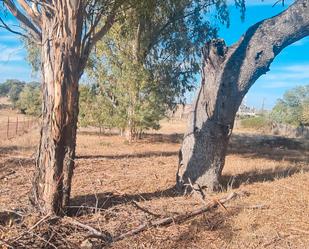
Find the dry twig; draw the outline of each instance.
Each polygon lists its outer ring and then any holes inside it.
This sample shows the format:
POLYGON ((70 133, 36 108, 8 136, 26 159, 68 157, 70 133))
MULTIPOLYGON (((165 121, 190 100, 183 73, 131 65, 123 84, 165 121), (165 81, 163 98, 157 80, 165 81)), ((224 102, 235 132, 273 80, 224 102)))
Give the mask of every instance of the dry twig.
MULTIPOLYGON (((200 208, 185 214, 182 214, 171 217, 168 217, 161 219, 145 224, 141 225, 138 227, 125 233, 120 235, 113 238, 113 242, 121 240, 125 238, 139 233, 143 231, 152 227, 162 226, 171 224, 172 223, 180 223, 185 221, 193 217, 206 212, 218 206, 218 202, 216 202, 212 201, 203 207, 200 208)), ((234 199, 237 195, 234 191, 233 193, 232 193, 225 197, 220 199, 219 201, 221 204, 225 203, 230 200, 234 199)))
POLYGON ((103 233, 97 230, 90 226, 80 223, 80 222, 68 217, 65 218, 68 222, 88 230, 92 235, 92 236, 103 240, 104 242, 109 243, 115 242, 131 236, 135 235, 148 229, 154 227, 163 226, 168 225, 172 223, 180 223, 185 221, 200 214, 204 213, 225 203, 233 199, 239 195, 233 192, 227 196, 216 201, 214 200, 206 204, 200 208, 187 213, 168 217, 160 219, 147 223, 141 225, 136 228, 124 233, 117 236, 113 237, 108 233, 105 232, 103 233))
POLYGON ((87 230, 91 233, 90 237, 95 237, 100 239, 108 243, 111 243, 112 241, 113 240, 111 235, 107 232, 101 232, 94 228, 88 225, 82 223, 74 219, 69 217, 65 217, 64 219, 70 223, 74 225, 76 225, 87 230))
POLYGON ((154 213, 153 212, 148 210, 145 208, 140 206, 137 202, 133 201, 131 202, 133 206, 134 206, 138 209, 157 218, 163 217, 162 216, 162 215, 154 213))
POLYGON ((24 232, 12 241, 14 242, 18 241, 21 238, 26 234, 29 233, 38 226, 49 218, 50 218, 50 214, 48 214, 43 217, 31 227, 26 231, 24 232))

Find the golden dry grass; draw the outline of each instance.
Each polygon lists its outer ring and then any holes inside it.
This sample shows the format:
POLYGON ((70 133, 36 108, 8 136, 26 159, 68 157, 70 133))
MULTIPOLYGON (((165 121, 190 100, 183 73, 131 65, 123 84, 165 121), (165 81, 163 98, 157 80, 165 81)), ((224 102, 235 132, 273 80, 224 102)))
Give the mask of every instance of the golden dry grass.
MULTIPOLYGON (((110 248, 250 248, 309 248, 309 165, 308 140, 276 138, 270 136, 241 132, 236 132, 232 139, 223 174, 223 182, 222 193, 208 194, 207 199, 211 200, 233 191, 243 191, 250 193, 226 204, 228 213, 222 208, 196 217, 182 224, 175 224, 165 227, 155 228, 113 244, 110 248)), ((193 196, 179 196, 173 189, 178 160, 177 154, 185 127, 184 122, 176 121, 171 122, 163 121, 161 131, 149 133, 142 141, 129 145, 121 137, 108 135, 100 136, 93 130, 81 130, 78 135, 76 168, 73 182, 71 214, 77 215, 76 219, 101 230, 105 230, 114 235, 122 233, 154 218, 132 205, 132 201, 156 214, 164 216, 188 211, 202 206, 201 202, 193 196), (80 206, 97 207, 97 209, 82 208, 80 206)), ((0 141, 0 165, 1 175, 11 170, 16 172, 0 181, 0 192, 1 196, 0 211, 17 208, 23 208, 27 214, 20 222, 15 224, 8 220, 0 222, 0 238, 8 241, 28 229, 40 219, 29 208, 27 193, 30 187, 35 147, 38 137, 36 131, 9 141, 0 141)), ((49 248, 80 248, 88 231, 73 226, 63 221, 58 221, 52 226, 44 223, 22 238, 15 245, 36 248, 43 245, 49 248)), ((94 244, 99 241, 94 239, 86 242, 94 244)))

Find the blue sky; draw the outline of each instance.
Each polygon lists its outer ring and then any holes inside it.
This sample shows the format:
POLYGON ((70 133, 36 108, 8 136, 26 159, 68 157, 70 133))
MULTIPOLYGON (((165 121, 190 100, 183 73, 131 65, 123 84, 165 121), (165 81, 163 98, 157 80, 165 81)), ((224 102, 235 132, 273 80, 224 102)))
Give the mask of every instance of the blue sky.
MULTIPOLYGON (((281 98, 285 91, 299 85, 309 85, 309 36, 284 49, 275 59, 271 65, 270 70, 267 74, 260 77, 252 87, 246 96, 245 101, 247 105, 261 108, 264 99, 266 109, 272 108, 278 98, 281 98)), ((275 0, 265 0, 262 2, 259 0, 247 0, 246 15, 245 21, 241 23, 239 11, 235 6, 230 6, 231 23, 230 28, 221 27, 220 36, 224 38, 228 45, 235 43, 247 29, 250 26, 259 21, 273 16, 281 12, 290 4, 294 1, 286 0, 285 8, 280 4, 273 7, 272 6, 275 0)))
MULTIPOLYGON (((309 84, 309 37, 307 37, 288 47, 281 52, 272 64, 269 72, 258 80, 250 90, 247 95, 245 101, 247 105, 261 108, 264 98, 265 107, 269 109, 274 105, 277 99, 281 97, 285 91, 299 85, 304 85, 309 84)), ((281 4, 271 7, 276 0, 247 0, 246 17, 244 23, 240 19, 240 13, 233 4, 229 6, 231 20, 231 24, 229 28, 221 27, 220 36, 225 39, 227 44, 230 45, 237 41, 246 30, 250 26, 259 21, 277 14, 284 10, 293 0, 286 0, 285 8, 281 4)), ((0 28, 0 82, 10 79, 19 79, 25 81, 37 80, 39 76, 33 76, 31 72, 31 68, 25 60, 25 51, 18 37, 0 28)), ((228 2, 233 2, 233 0, 228 0, 228 2)))

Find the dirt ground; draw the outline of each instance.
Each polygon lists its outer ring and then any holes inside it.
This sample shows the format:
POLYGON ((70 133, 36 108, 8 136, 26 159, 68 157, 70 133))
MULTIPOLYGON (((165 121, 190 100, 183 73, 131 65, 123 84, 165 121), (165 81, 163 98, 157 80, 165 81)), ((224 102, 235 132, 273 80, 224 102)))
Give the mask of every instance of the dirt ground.
MULTIPOLYGON (((206 202, 234 192, 243 194, 225 205, 227 210, 220 207, 179 224, 175 223, 168 226, 151 228, 139 234, 111 244, 108 248, 260 248, 309 248, 309 142, 305 140, 270 136, 236 130, 233 135, 223 174, 222 192, 207 194, 206 202)), ((114 135, 99 135, 96 130, 82 129, 78 133, 76 166, 72 192, 72 203, 68 213, 74 219, 113 236, 121 234, 150 221, 165 217, 188 212, 204 205, 195 195, 185 196, 180 195, 174 190, 175 178, 178 160, 177 156, 185 126, 185 121, 162 122, 162 129, 148 134, 140 141, 129 146, 122 137, 114 135)), ((31 183, 38 131, 33 131, 17 138, 0 141, 0 239, 4 248, 86 248, 102 248, 102 241, 95 238, 87 238, 88 230, 72 224, 65 219, 39 217, 29 206, 28 195, 31 183)))

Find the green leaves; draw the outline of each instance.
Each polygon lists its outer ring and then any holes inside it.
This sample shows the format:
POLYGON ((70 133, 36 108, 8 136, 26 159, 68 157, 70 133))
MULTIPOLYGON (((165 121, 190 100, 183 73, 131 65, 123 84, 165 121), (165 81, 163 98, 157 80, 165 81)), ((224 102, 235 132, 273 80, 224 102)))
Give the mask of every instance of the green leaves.
POLYGON ((19 109, 25 113, 29 115, 39 116, 41 114, 42 104, 42 94, 40 88, 39 83, 34 82, 32 83, 27 83, 21 92, 20 91, 19 98, 16 104, 19 109))
POLYGON ((271 117, 276 121, 282 123, 286 123, 298 126, 299 125, 309 125, 309 85, 305 85, 307 86, 302 86, 296 87, 288 91, 284 94, 283 98, 278 100, 276 104, 271 113, 271 117))

